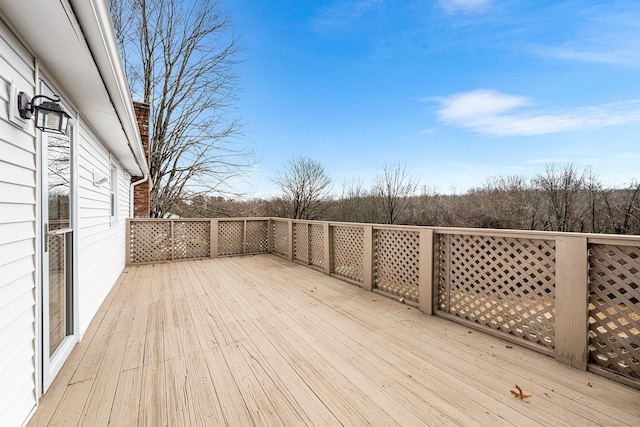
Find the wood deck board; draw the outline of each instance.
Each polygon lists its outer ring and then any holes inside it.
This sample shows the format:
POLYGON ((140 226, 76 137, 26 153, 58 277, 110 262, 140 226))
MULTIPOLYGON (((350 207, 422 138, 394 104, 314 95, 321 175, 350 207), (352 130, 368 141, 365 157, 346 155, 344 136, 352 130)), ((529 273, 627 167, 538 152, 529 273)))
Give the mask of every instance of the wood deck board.
MULTIPOLYGON (((68 395, 71 391, 69 385, 78 382, 71 380, 88 351, 98 331, 99 330, 115 296, 119 292, 110 292, 95 316, 84 335, 82 342, 78 343, 68 358, 66 364, 73 369, 64 369, 60 372, 48 391, 41 399, 39 403, 40 407, 30 421, 31 425, 54 425, 52 419, 57 409, 59 403, 64 399, 69 399, 68 395)), ((92 385, 91 380, 83 384, 84 387, 89 387, 86 394, 81 394, 76 408, 74 408, 73 413, 78 411, 80 417, 85 398, 92 385)), ((119 287, 122 282, 127 278, 131 279, 135 276, 136 271, 123 273, 114 287, 119 287)))
POLYGON ((124 370, 119 375, 116 387, 115 397, 113 401, 113 406, 110 415, 110 424, 117 426, 135 426, 138 421, 138 411, 140 407, 140 400, 142 380, 142 367, 124 370))
MULTIPOLYGON (((457 422, 461 425, 480 424, 490 425, 500 421, 500 417, 480 406, 475 408, 476 403, 471 396, 466 396, 459 387, 449 398, 459 407, 453 409, 446 400, 440 398, 443 393, 448 395, 447 383, 456 379, 446 374, 442 384, 443 388, 433 389, 426 393, 421 389, 436 380, 433 376, 423 378, 424 384, 416 383, 412 377, 420 377, 420 371, 416 366, 412 367, 406 362, 397 366, 390 365, 387 360, 378 356, 385 351, 385 341, 377 348, 369 338, 380 333, 381 328, 375 328, 373 324, 359 325, 359 328, 352 328, 357 322, 350 324, 340 324, 338 328, 330 324, 323 326, 324 330, 311 333, 315 325, 322 323, 322 319, 316 316, 310 319, 300 318, 293 319, 290 323, 300 325, 305 322, 301 329, 305 335, 310 336, 312 346, 318 337, 331 331, 333 338, 332 342, 340 344, 325 357, 330 357, 334 354, 346 354, 353 353, 351 357, 354 361, 361 357, 369 363, 353 363, 349 365, 347 371, 355 369, 363 375, 378 379, 382 388, 386 388, 387 393, 392 393, 396 396, 395 400, 408 403, 414 412, 420 412, 420 408, 428 408, 426 412, 422 414, 427 422, 439 425, 446 423, 447 413, 457 420, 449 419, 448 423, 457 422), (353 343, 349 336, 358 336, 362 340, 369 340, 367 347, 353 343), (464 412, 471 409, 479 409, 475 412, 481 419, 471 419, 465 416, 464 412), (388 376, 387 372, 404 375, 406 381, 398 382, 394 381, 393 377, 388 376), (380 369, 375 375, 369 375, 373 367, 379 367, 386 364, 385 369, 380 369), (420 396, 429 394, 433 397, 428 401, 422 400, 420 396), (436 405, 434 401, 440 400, 436 405), (359 351, 363 356, 358 356, 359 351), (346 325, 349 329, 343 329, 346 325)), ((530 419, 515 412, 513 422, 522 424, 524 422, 531 423, 530 419)), ((308 316, 313 316, 312 310, 295 310, 287 310, 308 316)), ((396 330, 392 328, 386 328, 391 330, 385 339, 392 338, 396 334, 396 330)), ((315 308, 325 311, 326 306, 317 304, 315 308)), ((319 292, 317 286, 313 290, 317 298, 319 292)), ((510 385, 503 384, 502 390, 506 389, 510 385)), ((465 386, 464 382, 459 381, 459 386, 465 386)), ((508 408, 501 408, 503 415, 508 408)), ((328 317, 332 314, 328 312, 323 317, 328 317)), ((391 359, 398 359, 392 354, 391 359)), ((453 370, 460 370, 455 365, 453 370)), ((320 299, 327 298, 321 295, 320 299)))
POLYGON ((104 352, 104 356, 96 370, 95 378, 92 382, 92 388, 89 394, 83 413, 82 423, 86 425, 104 425, 108 423, 112 408, 119 376, 122 371, 122 364, 125 353, 130 321, 133 316, 134 308, 130 306, 123 306, 119 312, 118 319, 112 335, 104 352))
MULTIPOLYGON (((311 425, 335 425, 349 413, 353 418, 353 411, 342 413, 342 417, 336 417, 332 409, 325 405, 325 400, 318 398, 318 391, 308 384, 317 384, 317 381, 309 380, 298 370, 298 363, 289 357, 290 350, 283 350, 281 340, 279 346, 271 342, 281 337, 276 331, 284 332, 291 329, 279 320, 269 308, 270 304, 265 304, 266 299, 257 294, 255 286, 243 286, 234 288, 237 298, 243 299, 250 304, 245 305, 245 313, 253 322, 244 324, 245 329, 252 338, 241 343, 246 349, 258 359, 262 367, 269 372, 271 379, 284 391, 288 399, 293 402, 295 398, 303 397, 302 401, 308 403, 300 409, 310 418, 311 425)), ((321 377, 316 371, 315 378, 321 377)), ((331 394, 336 395, 335 388, 331 394)), ((328 373, 325 369, 325 380, 328 373)), ((343 397, 347 400, 348 396, 343 397)))
MULTIPOLYGON (((594 399, 593 407, 605 410, 610 409, 609 403, 602 403, 596 398, 604 396, 603 389, 613 387, 610 391, 616 393, 619 389, 619 384, 612 382, 592 373, 587 373, 583 376, 575 376, 575 370, 561 364, 547 365, 539 361, 547 361, 548 357, 534 353, 524 348, 499 341, 500 345, 495 345, 496 341, 488 335, 468 330, 443 319, 447 334, 442 334, 440 328, 415 328, 415 334, 397 334, 394 329, 388 327, 395 321, 400 321, 408 327, 416 325, 411 316, 398 317, 392 312, 386 316, 378 316, 359 300, 343 304, 337 304, 334 308, 339 311, 349 313, 356 310, 362 310, 355 318, 364 317, 364 321, 358 322, 377 332, 375 336, 387 330, 381 350, 386 348, 415 349, 415 336, 422 338, 431 347, 435 345, 438 351, 450 353, 450 357, 442 360, 450 365, 447 370, 451 372, 457 372, 455 362, 485 370, 489 369, 498 377, 504 377, 506 372, 510 372, 515 381, 526 380, 544 386, 551 369, 553 373, 553 377, 557 379, 553 393, 564 393, 567 398, 579 402, 585 393, 594 399), (451 352, 452 345, 459 348, 462 342, 466 347, 465 351, 451 352), (597 389, 587 385, 596 381, 602 386, 597 389), (487 355, 496 359, 487 363, 487 355), (576 381, 579 377, 587 381, 576 381), (471 332, 476 335, 465 336, 471 332)), ((625 419, 635 415, 626 410, 637 406, 639 396, 635 393, 618 395, 614 406, 620 409, 620 418, 625 419)), ((393 303, 386 299, 378 299, 379 304, 393 303)), ((584 408, 578 408, 585 415, 584 408)), ((508 384, 512 389, 515 384, 508 384)), ((419 320, 422 315, 417 313, 419 320)))
POLYGON ((218 400, 224 420, 226 425, 250 426, 255 424, 249 412, 249 408, 245 402, 242 394, 235 380, 223 353, 219 347, 210 347, 203 353, 206 363, 210 380, 214 385, 217 392, 218 400))
MULTIPOLYGON (((346 402, 350 401, 350 395, 354 389, 352 384, 345 386, 346 378, 334 367, 329 367, 324 360, 315 359, 308 354, 315 351, 308 347, 308 351, 303 358, 295 351, 305 344, 298 339, 294 339, 295 343, 295 348, 282 339, 285 331, 289 331, 289 318, 285 317, 286 323, 279 316, 285 313, 280 309, 273 310, 269 295, 261 293, 259 286, 246 281, 245 286, 234 287, 231 293, 239 299, 244 299, 248 304, 242 305, 248 317, 253 320, 253 324, 245 324, 245 329, 249 328, 253 330, 250 334, 252 339, 241 344, 248 346, 258 345, 266 357, 265 349, 274 350, 278 356, 269 352, 269 357, 263 358, 266 363, 278 364, 277 373, 284 380, 289 377, 286 387, 309 396, 308 403, 304 410, 312 413, 313 425, 336 425, 341 420, 354 419, 356 412, 354 406, 334 407, 329 407, 324 403, 333 401, 346 402), (319 388, 328 378, 333 385, 343 384, 343 388, 319 388), (314 403, 318 407, 311 407, 314 403)), ((362 413, 368 414, 369 423, 373 418, 374 410, 368 409, 362 413)), ((358 420, 362 423, 367 422, 367 417, 363 416, 358 420)), ((373 424, 380 425, 383 419, 378 418, 373 424)), ((390 418, 384 424, 394 424, 390 418)), ((243 280, 241 276, 237 279, 243 280)))
POLYGON ((264 255, 128 267, 43 399, 29 426, 76 425, 377 425, 584 425, 603 423, 620 425, 640 423, 640 391, 590 373, 567 367, 551 358, 441 318, 425 315, 416 309, 275 256, 264 255), (526 403, 515 398, 508 392, 516 383, 535 395, 526 403))
MULTIPOLYGON (((413 365, 405 359, 401 359, 385 350, 384 346, 376 346, 372 338, 377 334, 370 330, 350 329, 331 329, 333 348, 329 350, 332 354, 349 355, 354 362, 361 361, 361 363, 350 363, 349 367, 368 377, 375 382, 375 386, 383 389, 396 400, 405 403, 416 412, 423 412, 419 409, 428 409, 425 413, 420 414, 429 422, 436 422, 431 416, 438 414, 449 417, 462 425, 478 424, 481 420, 483 424, 493 424, 500 420, 496 419, 487 423, 484 407, 478 404, 478 397, 473 395, 475 389, 467 388, 465 382, 457 381, 458 387, 452 388, 452 383, 456 383, 456 378, 451 374, 441 371, 439 376, 433 368, 428 374, 424 374, 420 366, 413 365), (359 340, 367 345, 354 345, 350 340, 349 336, 360 336, 359 340), (479 415, 481 419, 468 417, 470 415, 479 415), (400 376, 404 381, 397 381, 395 376, 400 376), (402 361, 392 365, 392 361, 402 361)), ((318 320, 310 318, 305 325, 302 319, 297 320, 306 327, 318 320)), ((491 413, 486 415, 497 417, 491 413)), ((330 353, 324 357, 331 357, 330 353)))
MULTIPOLYGON (((486 395, 500 403, 502 395, 501 390, 514 389, 514 382, 523 385, 535 382, 527 370, 505 375, 505 360, 498 364, 494 363, 487 364, 487 360, 473 354, 470 348, 469 351, 455 352, 448 358, 444 359, 442 364, 431 364, 428 376, 422 380, 424 384, 442 377, 448 382, 455 380, 459 381, 460 387, 456 387, 457 400, 462 401, 463 394, 459 390, 463 384, 471 385, 475 389, 483 385, 489 386, 490 390, 499 392, 494 396, 486 395), (471 374, 478 369, 485 370, 489 375, 483 377, 484 384, 475 384, 476 378, 471 374), (471 369, 465 371, 465 366, 471 369)), ((421 365, 424 365, 421 358, 406 350, 413 348, 410 341, 400 340, 394 329, 389 327, 389 323, 382 322, 377 319, 368 319, 366 325, 358 325, 359 329, 352 331, 356 335, 364 335, 368 328, 373 329, 374 333, 368 333, 363 339, 368 341, 367 348, 371 350, 370 354, 378 356, 385 355, 387 360, 399 357, 405 362, 396 368, 402 372, 415 378, 422 374, 421 365)), ((571 394, 580 395, 574 391, 565 396, 556 387, 554 391, 556 398, 547 402, 547 405, 555 405, 566 410, 556 412, 562 418, 554 421, 554 425, 558 425, 563 422, 573 423, 577 418, 583 418, 587 423, 589 419, 596 419, 603 414, 590 408, 579 408, 580 413, 567 415, 566 411, 571 411, 572 407, 567 400, 571 394)), ((445 347, 430 337, 428 349, 421 349, 421 352, 444 353, 451 350, 451 343, 445 347)), ((540 396, 552 391, 544 388, 544 384, 539 384, 534 388, 529 388, 528 391, 540 396)), ((490 408, 496 406, 493 410, 497 411, 500 407, 487 398, 485 403, 490 408)), ((504 353, 511 352, 514 357, 518 357, 518 350, 509 350, 503 345, 504 353)), ((500 349, 496 350, 494 346, 489 352, 493 358, 500 349)), ((470 397, 465 404, 467 408, 475 403, 470 397)), ((446 387, 432 390, 434 392, 446 393, 446 387)), ((544 422, 549 420, 545 418, 537 421, 544 422)), ((526 353, 530 350, 520 349, 526 353)), ((504 414, 505 408, 499 410, 504 414)), ((595 401, 594 406, 599 404, 595 401)))
MULTIPOLYGON (((371 328, 338 328, 329 326, 330 335, 334 338, 330 341, 334 346, 327 358, 333 354, 350 355, 350 368, 355 370, 375 381, 378 388, 384 389, 398 401, 407 403, 408 407, 419 413, 421 408, 429 408, 428 412, 420 414, 430 422, 437 422, 428 418, 438 413, 457 419, 461 425, 478 424, 495 424, 499 419, 494 408, 488 413, 484 406, 478 404, 482 396, 478 396, 475 388, 468 387, 465 381, 458 380, 453 372, 438 371, 432 367, 428 375, 422 372, 423 361, 414 365, 406 359, 401 359, 397 355, 387 351, 384 345, 376 345, 373 340, 379 332, 371 328), (360 343, 353 344, 350 336, 357 336, 360 343), (468 419, 468 415, 480 416, 481 419, 468 419), (401 376, 404 381, 397 381, 395 376, 401 376), (422 396, 429 396, 426 401, 422 396), (450 387, 455 383, 458 387, 450 387), (493 421, 489 420, 493 416, 493 421)), ((298 318, 297 322, 305 329, 309 329, 319 320, 313 318, 306 320, 298 318)), ((514 422, 526 421, 522 417, 514 422)), ((454 370, 460 371, 460 367, 454 367, 454 370)))

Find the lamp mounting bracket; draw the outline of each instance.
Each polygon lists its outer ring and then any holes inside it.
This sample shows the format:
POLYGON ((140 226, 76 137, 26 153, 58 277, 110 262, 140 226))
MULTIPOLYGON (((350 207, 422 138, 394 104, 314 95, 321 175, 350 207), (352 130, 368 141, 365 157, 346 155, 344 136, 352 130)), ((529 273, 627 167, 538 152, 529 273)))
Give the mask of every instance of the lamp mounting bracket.
POLYGON ((18 95, 18 108, 21 118, 26 119, 31 119, 34 112, 35 106, 35 101, 38 99, 43 98, 56 103, 60 102, 60 98, 58 95, 54 95, 54 98, 44 95, 37 95, 32 98, 24 92, 20 92, 18 95))

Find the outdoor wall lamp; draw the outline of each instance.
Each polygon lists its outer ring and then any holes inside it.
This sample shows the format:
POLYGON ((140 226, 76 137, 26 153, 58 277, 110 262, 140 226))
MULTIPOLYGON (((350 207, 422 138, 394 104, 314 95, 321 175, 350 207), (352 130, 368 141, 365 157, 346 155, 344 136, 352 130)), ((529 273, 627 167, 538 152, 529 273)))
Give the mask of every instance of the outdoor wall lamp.
POLYGON ((67 131, 68 121, 70 117, 59 104, 60 98, 56 94, 55 99, 42 95, 38 95, 32 98, 24 92, 18 93, 18 108, 21 118, 30 120, 35 111, 35 126, 42 131, 66 135, 67 131), (34 102, 40 98, 47 99, 36 106, 34 102))

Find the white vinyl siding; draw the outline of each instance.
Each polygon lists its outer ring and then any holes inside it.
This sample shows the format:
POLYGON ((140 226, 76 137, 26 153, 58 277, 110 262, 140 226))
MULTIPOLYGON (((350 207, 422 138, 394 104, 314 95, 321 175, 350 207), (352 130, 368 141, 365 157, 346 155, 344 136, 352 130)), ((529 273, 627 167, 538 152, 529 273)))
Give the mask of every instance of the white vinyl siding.
POLYGON ((34 60, 0 19, 0 415, 0 425, 21 425, 37 404, 36 373, 36 214, 36 151, 33 127, 27 126, 27 131, 13 124, 10 116, 13 112, 10 107, 14 95, 12 84, 20 90, 34 94, 34 60))
MULTIPOLYGON (((65 94, 64 84, 33 56, 5 23, 0 14, 0 427, 24 425, 36 408, 42 375, 39 313, 41 309, 39 236, 41 232, 40 203, 38 199, 41 190, 39 185, 37 135, 32 120, 25 121, 17 118, 15 103, 18 91, 23 91, 33 97, 36 93, 36 78, 50 81, 71 112, 77 111, 79 115, 74 122, 77 138, 74 143, 77 173, 72 206, 75 210, 76 264, 74 283, 77 292, 78 338, 82 336, 124 268, 125 262, 125 220, 129 215, 129 174, 110 154, 104 143, 106 135, 98 135, 82 116, 81 101, 65 94), (110 212, 111 190, 109 181, 99 186, 94 185, 94 171, 110 178, 112 164, 117 166, 117 213, 115 222, 110 212)), ((110 140, 111 144, 118 149, 125 141, 110 140)), ((94 116, 92 124, 100 123, 94 116)), ((132 159, 121 159, 125 164, 132 159)), ((106 110, 105 114, 117 114, 106 110)), ((79 95, 90 97, 91 93, 79 95)), ((16 29, 17 35, 23 29, 16 29)))
POLYGON ((79 183, 78 188, 79 204, 78 225, 79 247, 79 270, 78 279, 80 307, 80 335, 82 336, 107 295, 117 280, 125 265, 125 225, 129 207, 128 188, 122 168, 118 165, 118 195, 119 221, 113 225, 110 213, 110 180, 98 186, 93 184, 93 173, 97 170, 102 176, 110 177, 111 165, 115 162, 93 132, 81 124, 79 144, 79 183))

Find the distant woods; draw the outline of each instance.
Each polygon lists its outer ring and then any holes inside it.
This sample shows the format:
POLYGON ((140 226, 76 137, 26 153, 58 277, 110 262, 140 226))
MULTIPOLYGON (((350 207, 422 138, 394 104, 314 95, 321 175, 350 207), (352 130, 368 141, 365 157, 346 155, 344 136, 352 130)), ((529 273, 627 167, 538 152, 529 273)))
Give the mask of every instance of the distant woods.
MULTIPOLYGON (((481 228, 536 230, 622 234, 640 234, 640 183, 635 181, 621 188, 606 188, 589 169, 580 170, 573 165, 550 164, 530 179, 519 176, 492 177, 480 186, 462 194, 441 194, 435 189, 418 185, 418 181, 402 165, 387 165, 377 175, 371 188, 365 188, 361 180, 356 179, 343 183, 341 194, 330 198, 322 197, 309 219, 352 222, 481 228)), ((295 212, 286 196, 242 201, 202 196, 187 203, 180 203, 174 210, 177 215, 188 217, 230 217, 271 216, 294 217, 295 212)), ((324 180, 326 176, 322 169, 320 173, 324 180)))

